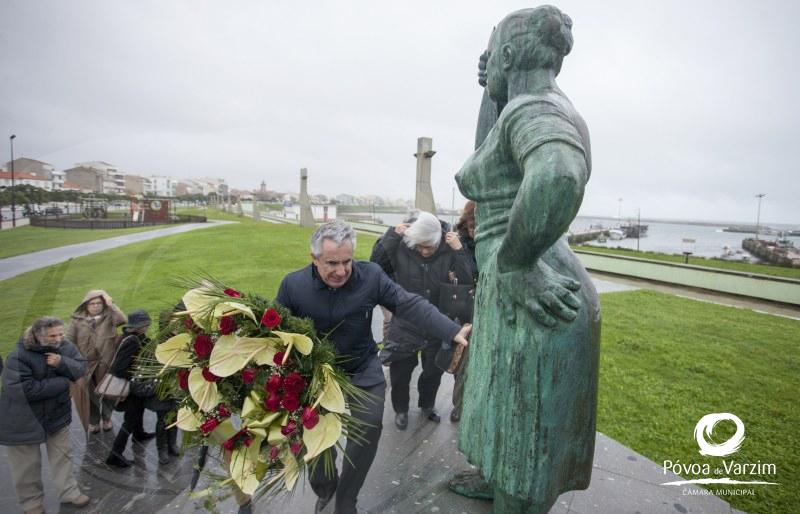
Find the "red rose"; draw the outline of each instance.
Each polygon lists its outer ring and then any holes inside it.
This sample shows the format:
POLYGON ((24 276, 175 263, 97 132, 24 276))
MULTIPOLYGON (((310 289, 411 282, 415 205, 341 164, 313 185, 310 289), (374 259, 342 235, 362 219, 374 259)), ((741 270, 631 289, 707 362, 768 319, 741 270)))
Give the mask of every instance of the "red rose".
POLYGON ((219 381, 221 377, 219 377, 213 374, 209 369, 210 368, 205 367, 202 371, 202 375, 205 380, 209 382, 215 382, 219 381))
POLYGON ((276 446, 272 446, 270 449, 270 459, 273 460, 277 460, 279 457, 280 453, 280 449, 276 446))
POLYGON ((232 288, 227 288, 225 289, 224 290, 224 294, 231 297, 237 298, 241 298, 241 293, 238 291, 232 288))
POLYGON ((177 372, 178 381, 180 389, 184 390, 188 390, 188 384, 189 370, 182 369, 177 372))
POLYGON ((306 384, 304 380, 300 374, 296 372, 292 372, 287 375, 283 383, 283 387, 286 392, 291 394, 295 396, 299 396, 305 388, 306 384))
POLYGON ((279 325, 281 321, 281 317, 279 313, 273 308, 268 308, 263 314, 261 320, 261 324, 267 326, 270 330, 275 329, 279 325))
POLYGON ((286 393, 281 401, 283 408, 289 411, 294 411, 299 408, 300 404, 299 398, 291 394, 286 393))
POLYGON ((196 336, 194 343, 194 348, 195 352, 199 358, 204 359, 210 356, 214 346, 213 342, 209 336, 203 334, 196 336))
POLYGON ((251 384, 255 378, 258 372, 258 368, 246 368, 241 371, 241 375, 242 379, 245 384, 251 384))
POLYGON ((277 394, 271 394, 265 401, 265 407, 267 411, 275 412, 279 410, 281 401, 280 398, 277 394))
POLYGON ((283 385, 283 378, 278 374, 272 374, 267 381, 265 387, 268 392, 275 394, 279 393, 279 392, 283 385))
POLYGON ((302 442, 297 441, 292 443, 291 442, 290 448, 291 452, 295 455, 299 454, 302 449, 302 442))
POLYGON ((253 438, 251 437, 247 437, 244 442, 245 446, 248 447, 253 443, 253 438))
POLYGON ((206 435, 213 431, 220 423, 218 419, 214 417, 210 418, 200 425, 200 429, 203 434, 206 435))
POLYGON ((231 452, 234 448, 234 438, 230 438, 223 443, 223 448, 231 452))
POLYGON ((193 320, 190 316, 188 316, 184 318, 183 323, 184 327, 188 330, 193 331, 198 328, 197 327, 193 320))
POLYGON ((230 412, 225 405, 225 404, 220 403, 217 409, 217 410, 220 417, 228 417, 232 414, 230 412))
POLYGON ((303 413, 301 417, 302 423, 305 429, 311 429, 315 427, 318 423, 320 418, 318 412, 314 409, 310 407, 306 407, 303 409, 303 413))
MULTIPOLYGON (((273 359, 273 363, 278 366, 282 366, 283 365, 283 361, 285 354, 285 352, 278 352, 274 355, 273 359)), ((287 365, 289 361, 287 358, 287 365)))
POLYGON ((236 323, 232 316, 225 316, 221 318, 219 326, 219 330, 221 334, 226 335, 233 333, 237 328, 236 323))
POLYGON ((289 421, 286 426, 281 427, 281 432, 284 436, 288 436, 289 435, 295 431, 297 427, 296 423, 293 421, 289 421))

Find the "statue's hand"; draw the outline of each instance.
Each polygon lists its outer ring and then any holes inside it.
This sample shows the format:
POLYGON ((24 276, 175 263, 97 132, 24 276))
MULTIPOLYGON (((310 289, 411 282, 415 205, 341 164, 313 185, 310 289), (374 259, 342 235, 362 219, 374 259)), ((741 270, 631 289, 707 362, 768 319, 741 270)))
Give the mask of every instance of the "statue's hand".
POLYGON ((486 87, 487 83, 487 71, 488 53, 488 49, 479 57, 478 70, 478 82, 481 87, 486 87))
POLYGON ((575 294, 581 287, 580 283, 555 271, 546 264, 540 260, 533 270, 498 273, 498 288, 503 309, 510 321, 514 319, 514 307, 519 306, 527 309, 538 323, 548 327, 554 327, 559 321, 570 322, 577 318, 577 313, 581 306, 581 301, 575 294))

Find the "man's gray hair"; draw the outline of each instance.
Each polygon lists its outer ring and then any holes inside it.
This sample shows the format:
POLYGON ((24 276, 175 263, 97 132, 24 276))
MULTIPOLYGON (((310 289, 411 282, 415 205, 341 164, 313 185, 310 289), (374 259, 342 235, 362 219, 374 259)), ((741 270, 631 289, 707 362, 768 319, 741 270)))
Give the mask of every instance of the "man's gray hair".
POLYGON ((432 214, 424 211, 420 211, 417 218, 406 230, 403 236, 403 241, 409 248, 413 249, 418 245, 436 247, 440 244, 442 228, 440 221, 432 214))
POLYGON ((322 253, 322 246, 325 239, 330 240, 338 246, 340 246, 346 241, 350 241, 354 251, 356 247, 356 233, 350 225, 340 220, 335 220, 324 224, 319 227, 312 236, 310 245, 312 254, 316 257, 320 257, 322 253))
POLYGON ((24 338, 30 342, 31 342, 34 337, 37 341, 41 341, 46 334, 46 331, 51 328, 56 327, 63 326, 64 322, 60 318, 51 316, 44 316, 34 321, 31 326, 27 329, 24 338))

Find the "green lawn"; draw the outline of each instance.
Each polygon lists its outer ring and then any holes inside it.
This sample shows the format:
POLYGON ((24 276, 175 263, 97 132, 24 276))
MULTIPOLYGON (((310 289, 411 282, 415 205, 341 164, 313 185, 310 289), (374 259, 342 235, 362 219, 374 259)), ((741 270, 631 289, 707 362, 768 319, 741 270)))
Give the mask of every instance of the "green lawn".
MULTIPOLYGON (((602 294, 603 321, 598 429, 659 463, 666 459, 685 463, 720 462, 699 455, 692 431, 700 416, 715 412, 732 412, 742 418, 748 436, 734 459, 738 462, 776 463, 780 486, 756 486, 756 497, 725 497, 733 506, 751 513, 791 512, 800 502, 795 485, 800 476, 797 394, 800 368, 800 322, 648 291, 602 294)), ((194 272, 209 272, 239 289, 275 296, 281 277, 309 262, 308 239, 313 229, 251 221, 244 217, 216 214, 212 216, 241 222, 143 242, 76 259, 1 282, 5 293, 0 299, 0 353, 5 357, 24 327, 39 315, 52 314, 67 317, 89 288, 106 288, 125 311, 145 307, 152 315, 173 305, 183 291, 170 285, 171 279, 194 272)), ((375 237, 360 235, 356 256, 366 260, 375 237)), ((722 434, 730 427, 721 426, 722 434)))
MULTIPOLYGON (((797 429, 800 419, 797 397, 800 367, 800 321, 690 300, 651 291, 633 291, 601 295, 603 314, 598 429, 660 464, 666 460, 722 466, 722 458, 701 457, 693 433, 695 425, 704 414, 726 412, 737 414, 745 425, 746 437, 740 451, 725 459, 743 463, 776 463, 778 476, 762 476, 766 481, 779 482, 780 486, 753 486, 756 496, 723 497, 735 507, 750 513, 794 512, 800 501, 796 484, 800 476, 800 433, 797 429)), ((719 424, 721 443, 733 434, 731 422, 719 424)), ((739 480, 760 480, 751 477, 739 480)))
MULTIPOLYGON (((226 280, 234 287, 273 296, 283 276, 288 272, 301 267, 309 262, 309 239, 313 229, 289 225, 264 223, 216 212, 213 217, 240 221, 234 225, 226 225, 160 238, 74 259, 48 268, 34 271, 2 282, 4 294, 0 300, 0 334, 4 334, 0 347, 0 353, 6 356, 22 331, 33 319, 46 314, 68 317, 89 289, 106 289, 125 312, 144 307, 153 314, 174 304, 182 295, 182 290, 170 286, 171 279, 197 272, 205 272, 226 280)), ((375 237, 359 235, 356 257, 367 260, 375 237)))
MULTIPOLYGON (((800 268, 790 268, 767 264, 763 264, 736 262, 713 258, 689 257, 689 264, 727 270, 749 273, 755 273, 788 278, 800 279, 800 268)), ((655 252, 646 252, 620 248, 606 248, 587 245, 574 245, 573 250, 601 253, 678 263, 684 263, 684 256, 659 253, 655 252)))
POLYGON ((166 226, 153 226, 122 229, 73 229, 47 228, 27 226, 9 230, 0 230, 0 259, 67 245, 103 239, 162 228, 166 226))

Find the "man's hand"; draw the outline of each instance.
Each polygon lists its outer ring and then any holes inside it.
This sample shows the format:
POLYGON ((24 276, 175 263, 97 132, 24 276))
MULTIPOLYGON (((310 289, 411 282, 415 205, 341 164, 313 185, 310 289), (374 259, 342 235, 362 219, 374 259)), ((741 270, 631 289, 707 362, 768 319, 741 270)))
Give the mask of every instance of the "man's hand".
POLYGON ((546 264, 540 260, 532 271, 515 271, 503 273, 498 273, 498 289, 501 293, 500 298, 509 321, 514 319, 514 309, 517 305, 529 311, 537 322, 547 327, 554 327, 558 321, 570 322, 576 319, 577 313, 581 306, 581 301, 575 294, 581 287, 580 283, 555 271, 546 264))
POLYGON ((410 224, 406 223, 401 223, 394 228, 395 232, 400 235, 403 235, 408 228, 409 228, 410 224))
POLYGON ((54 368, 58 367, 61 361, 61 355, 57 353, 46 353, 46 361, 47 365, 54 368))
POLYGON ((465 348, 469 343, 467 337, 471 331, 472 325, 469 323, 463 325, 461 329, 453 339, 453 342, 463 345, 465 348))
POLYGON ((445 238, 445 242, 454 250, 462 250, 462 244, 458 235, 456 232, 447 232, 445 238))

